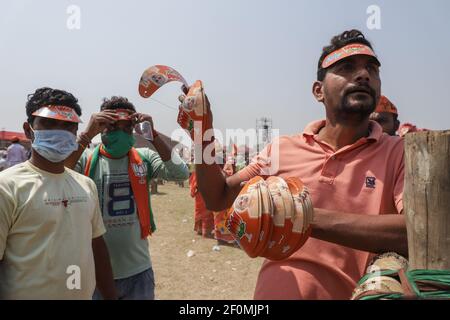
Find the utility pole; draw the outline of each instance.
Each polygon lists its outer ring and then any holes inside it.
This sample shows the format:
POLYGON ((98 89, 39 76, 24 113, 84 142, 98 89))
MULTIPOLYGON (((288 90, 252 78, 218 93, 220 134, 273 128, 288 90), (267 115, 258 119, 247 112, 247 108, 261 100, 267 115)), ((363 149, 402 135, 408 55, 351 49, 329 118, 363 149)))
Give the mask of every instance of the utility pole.
POLYGON ((257 144, 257 153, 259 153, 267 144, 271 142, 272 138, 272 118, 263 117, 256 120, 256 124, 257 144))

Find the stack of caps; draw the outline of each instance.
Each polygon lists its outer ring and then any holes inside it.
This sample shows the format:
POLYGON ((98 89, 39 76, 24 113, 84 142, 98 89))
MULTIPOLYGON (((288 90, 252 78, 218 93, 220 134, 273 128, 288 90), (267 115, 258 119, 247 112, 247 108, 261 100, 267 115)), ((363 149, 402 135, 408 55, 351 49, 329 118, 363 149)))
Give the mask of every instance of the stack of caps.
POLYGON ((261 177, 257 176, 246 183, 227 215, 227 227, 244 251, 251 257, 261 256, 273 260, 280 260, 285 259, 301 248, 311 234, 311 225, 313 218, 313 206, 308 191, 300 179, 296 178, 284 178, 273 176, 265 180, 261 177))
POLYGON ((408 267, 408 261, 403 257, 393 252, 389 252, 375 257, 369 265, 367 269, 367 273, 359 282, 352 295, 352 300, 360 299, 366 296, 389 294, 404 294, 404 290, 401 283, 397 277, 396 277, 399 270, 406 270, 408 267))
POLYGON ((377 256, 373 258, 368 267, 365 273, 372 273, 379 272, 383 270, 393 270, 408 269, 408 261, 402 256, 394 252, 389 252, 377 256))

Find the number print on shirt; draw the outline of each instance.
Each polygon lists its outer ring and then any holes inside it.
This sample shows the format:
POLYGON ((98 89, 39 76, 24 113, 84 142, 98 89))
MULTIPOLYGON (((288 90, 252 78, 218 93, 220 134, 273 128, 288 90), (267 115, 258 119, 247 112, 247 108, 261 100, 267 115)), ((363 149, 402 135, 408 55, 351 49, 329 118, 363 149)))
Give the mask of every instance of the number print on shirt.
POLYGON ((130 182, 114 182, 109 184, 108 193, 110 199, 107 204, 108 208, 108 213, 111 217, 127 215, 133 214, 135 210, 134 203, 134 197, 132 193, 131 186, 130 182))

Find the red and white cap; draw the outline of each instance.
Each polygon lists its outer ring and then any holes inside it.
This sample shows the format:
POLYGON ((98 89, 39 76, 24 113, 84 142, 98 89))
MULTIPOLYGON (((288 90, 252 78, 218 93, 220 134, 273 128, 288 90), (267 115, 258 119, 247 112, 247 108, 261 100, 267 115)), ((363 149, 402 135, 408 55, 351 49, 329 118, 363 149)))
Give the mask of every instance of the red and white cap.
POLYGON ((355 55, 365 55, 370 56, 376 59, 379 65, 380 64, 379 60, 373 50, 368 46, 363 44, 357 43, 352 43, 334 51, 327 55, 324 59, 321 66, 324 70, 339 61, 348 57, 355 55))
POLYGON ((78 123, 82 123, 80 118, 74 109, 66 106, 56 105, 47 105, 35 111, 32 115, 35 116, 63 121, 78 123))

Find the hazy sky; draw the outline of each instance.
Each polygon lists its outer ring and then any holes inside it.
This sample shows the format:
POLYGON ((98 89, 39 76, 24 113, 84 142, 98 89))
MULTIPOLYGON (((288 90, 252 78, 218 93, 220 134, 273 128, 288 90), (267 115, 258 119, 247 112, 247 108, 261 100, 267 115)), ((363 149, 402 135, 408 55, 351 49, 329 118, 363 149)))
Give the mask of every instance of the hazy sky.
MULTIPOLYGON (((174 67, 191 83, 197 79, 202 79, 213 107, 215 126, 220 129, 254 127, 256 118, 263 116, 272 117, 273 125, 283 134, 297 133, 311 120, 324 118, 324 107, 313 99, 311 87, 315 77, 317 61, 323 46, 328 44, 331 37, 347 29, 359 28, 373 44, 381 62, 382 90, 398 107, 401 121, 408 121, 429 129, 450 129, 450 58, 450 1, 386 1, 344 0, 340 1, 260 0, 223 0, 97 1, 74 0, 2 1, 0 13, 0 86, 1 107, 0 129, 20 130, 25 117, 26 96, 38 87, 47 86, 68 90, 78 98, 83 109, 82 119, 87 122, 91 113, 97 111, 103 97, 122 95, 128 97, 137 107, 139 111, 151 114, 154 118, 156 128, 167 134, 177 128, 176 119, 177 112, 152 100, 140 98, 137 89, 139 78, 146 68, 155 64, 164 64, 174 67), (381 10, 381 30, 368 30, 366 22, 369 16, 366 12, 369 5, 378 5, 381 10), (74 4, 80 8, 80 30, 69 30, 67 7, 74 4)), ((168 84, 155 93, 153 97, 176 109, 180 84, 168 84)))

